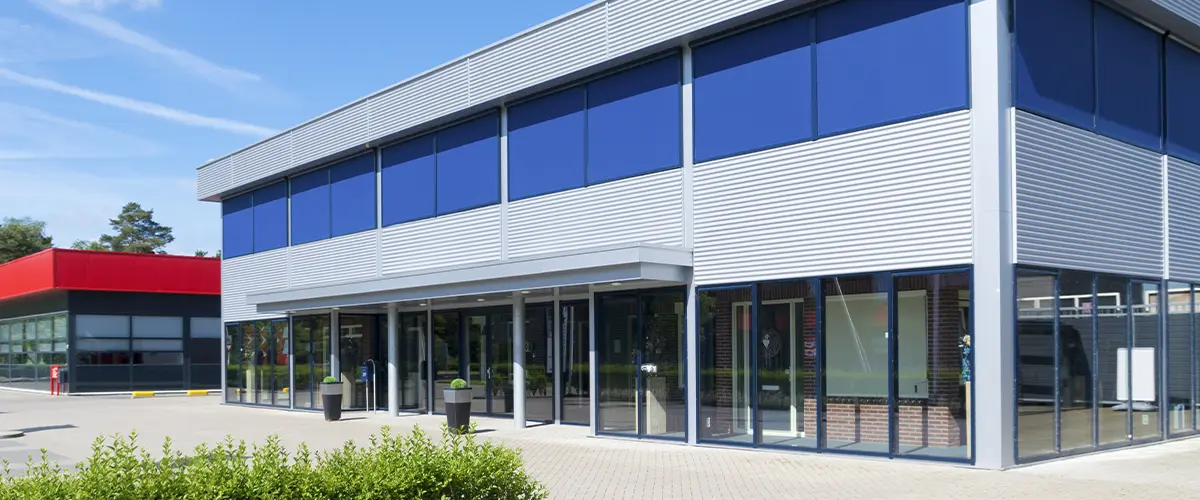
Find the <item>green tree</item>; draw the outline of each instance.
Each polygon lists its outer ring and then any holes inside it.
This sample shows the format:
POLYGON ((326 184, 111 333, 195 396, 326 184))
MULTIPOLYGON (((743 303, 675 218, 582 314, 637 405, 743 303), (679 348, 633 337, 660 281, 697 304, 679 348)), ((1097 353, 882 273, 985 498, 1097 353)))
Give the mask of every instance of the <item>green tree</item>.
POLYGON ((143 209, 138 203, 130 202, 124 206, 118 218, 110 219, 110 224, 116 234, 100 236, 99 243, 111 251, 140 253, 164 253, 163 248, 168 244, 174 241, 171 228, 160 224, 153 220, 153 210, 143 209))
POLYGON ((108 248, 98 241, 92 240, 76 240, 71 246, 72 249, 80 250, 99 251, 108 251, 108 248))
POLYGON ((8 262, 50 248, 53 242, 51 237, 45 233, 45 221, 36 221, 30 218, 6 218, 0 224, 0 263, 8 262))
POLYGON ((197 257, 206 257, 209 253, 205 250, 196 250, 194 255, 197 257))

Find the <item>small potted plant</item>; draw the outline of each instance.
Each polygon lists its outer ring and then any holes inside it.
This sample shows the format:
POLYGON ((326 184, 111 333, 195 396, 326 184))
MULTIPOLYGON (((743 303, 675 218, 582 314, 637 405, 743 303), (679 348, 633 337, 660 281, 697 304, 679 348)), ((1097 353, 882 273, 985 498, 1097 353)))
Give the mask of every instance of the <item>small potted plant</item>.
POLYGON ((459 377, 451 382, 449 388, 444 389, 444 398, 445 402, 448 428, 452 431, 461 433, 466 432, 470 427, 470 416, 472 401, 472 394, 471 389, 467 387, 467 382, 459 377))
POLYGON ((334 376, 326 376, 320 385, 320 389, 325 419, 327 421, 339 421, 341 416, 343 392, 342 385, 334 376))

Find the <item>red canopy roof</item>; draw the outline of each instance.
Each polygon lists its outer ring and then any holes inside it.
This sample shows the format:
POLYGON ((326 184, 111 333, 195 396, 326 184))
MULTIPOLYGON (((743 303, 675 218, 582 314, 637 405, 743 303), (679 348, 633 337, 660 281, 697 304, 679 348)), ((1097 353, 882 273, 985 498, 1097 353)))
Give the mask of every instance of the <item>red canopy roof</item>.
POLYGON ((47 250, 0 265, 0 300, 53 289, 127 292, 220 295, 220 259, 199 257, 58 249, 47 250))

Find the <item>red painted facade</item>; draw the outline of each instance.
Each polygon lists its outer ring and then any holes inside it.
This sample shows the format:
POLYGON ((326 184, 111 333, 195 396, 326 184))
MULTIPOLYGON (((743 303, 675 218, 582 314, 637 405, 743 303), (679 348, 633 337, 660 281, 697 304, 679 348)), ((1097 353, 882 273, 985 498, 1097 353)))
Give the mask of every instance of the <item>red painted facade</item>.
POLYGON ((4 264, 0 264, 0 300, 53 289, 100 291, 216 295, 220 295, 220 259, 183 256, 50 249, 4 264))

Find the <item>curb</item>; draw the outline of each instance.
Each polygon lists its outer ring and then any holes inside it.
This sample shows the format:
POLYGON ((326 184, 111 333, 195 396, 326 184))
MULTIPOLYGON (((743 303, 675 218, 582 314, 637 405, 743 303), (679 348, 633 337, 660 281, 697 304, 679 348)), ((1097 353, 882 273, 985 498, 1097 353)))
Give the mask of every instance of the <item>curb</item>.
POLYGON ((221 390, 217 390, 199 390, 173 391, 165 393, 157 393, 154 391, 134 391, 130 393, 132 399, 147 398, 159 396, 188 396, 186 397, 200 396, 219 395, 221 390))

